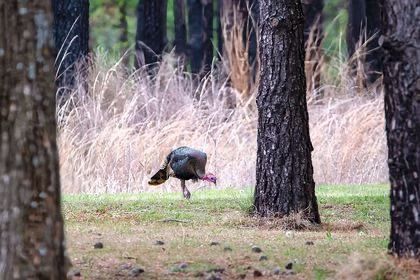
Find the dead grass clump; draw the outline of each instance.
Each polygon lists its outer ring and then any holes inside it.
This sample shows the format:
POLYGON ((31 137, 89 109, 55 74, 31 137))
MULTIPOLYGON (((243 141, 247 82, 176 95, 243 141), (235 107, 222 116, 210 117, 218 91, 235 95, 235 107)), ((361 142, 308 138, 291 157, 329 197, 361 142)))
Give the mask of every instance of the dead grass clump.
POLYGON ((370 256, 363 256, 357 253, 353 253, 340 267, 334 277, 334 279, 352 280, 357 279, 363 280, 380 279, 388 280, 395 279, 418 279, 419 272, 420 272, 418 260, 396 260, 391 257, 385 256, 381 258, 370 256))

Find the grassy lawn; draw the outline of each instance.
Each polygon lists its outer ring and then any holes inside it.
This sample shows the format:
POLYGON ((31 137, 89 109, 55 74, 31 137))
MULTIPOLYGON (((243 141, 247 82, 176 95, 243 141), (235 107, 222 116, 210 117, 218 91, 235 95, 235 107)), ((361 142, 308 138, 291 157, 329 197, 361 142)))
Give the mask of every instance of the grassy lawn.
MULTIPOLYGON (((84 279, 131 279, 134 267, 140 267, 146 271, 139 276, 143 279, 202 279, 212 275, 227 279, 254 278, 254 274, 262 273, 259 279, 295 278, 300 279, 323 279, 336 276, 350 266, 354 258, 364 258, 375 263, 387 262, 388 258, 386 254, 389 228, 389 209, 388 185, 369 185, 365 186, 319 186, 317 192, 323 225, 312 229, 300 230, 285 229, 283 224, 275 221, 261 221, 248 215, 252 205, 252 190, 209 190, 193 192, 191 201, 184 200, 179 193, 152 193, 105 195, 65 195, 63 204, 65 216, 68 248, 74 266, 80 270, 84 279), (96 242, 103 242, 104 249, 93 249, 96 242), (258 246, 263 252, 254 253, 251 246, 258 246), (280 275, 273 274, 276 267, 281 269, 280 275), (292 270, 286 270, 285 265, 292 263, 292 270), (156 240, 164 241, 162 245, 155 245, 156 240), (266 256, 267 260, 260 260, 261 256, 266 256)), ((374 266, 372 278, 381 279, 382 270, 374 266)), ((351 273, 357 273, 357 269, 366 270, 355 265, 351 273)))

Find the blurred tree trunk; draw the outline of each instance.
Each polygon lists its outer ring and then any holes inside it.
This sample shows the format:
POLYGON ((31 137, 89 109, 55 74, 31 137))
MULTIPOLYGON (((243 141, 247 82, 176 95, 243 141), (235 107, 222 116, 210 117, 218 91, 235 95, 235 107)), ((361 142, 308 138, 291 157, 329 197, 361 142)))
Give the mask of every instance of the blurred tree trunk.
POLYGON ((218 43, 217 47, 218 51, 218 55, 221 57, 223 57, 223 34, 222 25, 223 5, 223 1, 221 0, 217 0, 216 16, 217 20, 217 37, 218 43))
POLYGON ((136 64, 137 68, 142 65, 154 63, 158 61, 159 55, 161 55, 167 43, 166 32, 166 24, 167 0, 139 0, 139 5, 137 11, 137 18, 138 20, 136 36, 136 64))
POLYGON ((174 3, 174 16, 175 38, 175 43, 174 41, 175 48, 175 52, 184 59, 186 54, 187 44, 186 22, 185 9, 185 0, 175 0, 174 3))
MULTIPOLYGON (((363 85, 371 84, 377 80, 381 76, 383 55, 382 51, 378 44, 378 40, 380 36, 381 24, 381 6, 378 0, 349 0, 348 10, 349 14, 346 39, 349 57, 353 56, 357 48, 364 45, 364 48, 359 58, 363 63, 364 72, 366 76, 366 81, 363 81, 363 85)), ((352 72, 356 72, 356 61, 351 61, 352 67, 352 72)), ((355 73, 350 74, 355 75, 355 73)))
POLYGON ((258 31, 259 17, 259 0, 248 0, 249 10, 250 8, 250 13, 251 19, 250 17, 248 26, 249 38, 249 62, 251 66, 253 66, 252 72, 255 80, 256 72, 259 70, 256 61, 258 53, 257 54, 258 42, 257 43, 258 35, 257 33, 258 31))
POLYGON ((348 0, 348 20, 346 36, 347 48, 349 57, 353 56, 355 52, 366 25, 366 13, 365 0, 348 0))
POLYGON ((203 26, 203 33, 202 37, 203 43, 203 64, 202 69, 204 75, 206 73, 210 70, 213 58, 213 45, 212 41, 213 35, 213 5, 212 0, 202 0, 203 10, 202 18, 203 26))
POLYGON ((196 74, 200 73, 202 66, 204 54, 202 35, 203 35, 202 11, 203 11, 201 0, 188 0, 188 25, 189 41, 188 43, 191 72, 196 74))
POLYGON ((0 85, 0 106, 2 110, 0 116, 0 175, 0 279, 65 279, 66 275, 64 252, 64 243, 63 222, 60 206, 60 184, 58 155, 56 141, 54 66, 54 50, 52 34, 52 9, 50 0, 28 1, 9 0, 0 2, 0 85))
POLYGON ((419 236, 420 228, 420 148, 420 52, 419 44, 420 40, 420 14, 417 0, 383 0, 383 35, 380 40, 384 50, 383 79, 385 94, 385 114, 388 149, 388 162, 391 187, 391 235, 389 247, 392 253, 401 257, 411 257, 420 258, 420 240, 419 236))
POLYGON ((365 64, 368 82, 370 84, 376 81, 382 75, 383 50, 379 47, 378 40, 380 36, 381 24, 381 14, 382 8, 379 0, 365 0, 366 14, 366 35, 368 40, 367 45, 365 60, 365 64))
POLYGON ((56 61, 57 84, 59 88, 57 94, 61 104, 66 100, 66 97, 73 88, 75 82, 75 78, 77 67, 77 63, 83 58, 87 56, 89 49, 89 0, 81 0, 67 1, 53 0, 54 22, 54 27, 53 31, 57 54, 56 61))
POLYGON ((322 58, 322 52, 321 45, 323 37, 323 20, 322 13, 324 4, 324 0, 303 0, 302 2, 305 19, 304 32, 304 38, 306 55, 305 58, 306 86, 308 92, 316 95, 313 97, 318 98, 321 96, 318 91, 320 87, 321 77, 320 61, 322 58))
POLYGON ((311 155, 313 149, 310 138, 306 99, 304 63, 304 39, 303 35, 304 17, 300 0, 263 0, 259 2, 261 19, 259 28, 261 36, 260 47, 260 58, 261 68, 260 81, 257 99, 258 115, 257 157, 255 198, 254 203, 256 213, 261 216, 283 216, 302 212, 303 217, 314 223, 321 223, 315 193, 311 155))
MULTIPOLYGON (((127 12, 127 0, 121 0, 119 4, 120 22, 120 40, 122 52, 121 55, 125 54, 128 48, 128 33, 127 12)), ((128 57, 126 56, 123 61, 123 65, 128 65, 128 57)))

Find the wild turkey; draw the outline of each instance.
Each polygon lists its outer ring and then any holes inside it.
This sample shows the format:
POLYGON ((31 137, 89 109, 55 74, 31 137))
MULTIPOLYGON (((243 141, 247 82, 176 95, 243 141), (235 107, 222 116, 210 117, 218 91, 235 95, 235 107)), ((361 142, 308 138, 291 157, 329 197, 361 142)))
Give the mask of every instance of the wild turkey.
POLYGON ((198 179, 216 184, 216 177, 211 173, 206 173, 205 168, 207 160, 207 156, 204 152, 183 146, 172 151, 166 158, 160 170, 154 175, 153 175, 148 183, 151 185, 158 185, 163 183, 171 177, 177 178, 181 180, 181 184, 183 195, 186 199, 189 199, 191 195, 189 191, 186 187, 185 181, 190 180, 197 181, 198 179))

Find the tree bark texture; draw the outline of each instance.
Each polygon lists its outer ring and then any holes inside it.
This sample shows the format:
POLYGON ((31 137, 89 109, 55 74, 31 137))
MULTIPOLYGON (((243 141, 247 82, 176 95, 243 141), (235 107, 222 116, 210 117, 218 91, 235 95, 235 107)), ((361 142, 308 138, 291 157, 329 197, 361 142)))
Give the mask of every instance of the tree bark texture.
POLYGON ((186 56, 187 44, 186 22, 185 7, 185 0, 175 0, 174 3, 174 18, 175 36, 175 40, 174 44, 175 46, 175 51, 178 55, 182 56, 186 56))
POLYGON ((348 20, 346 36, 348 55, 350 58, 354 54, 358 43, 362 35, 363 30, 365 29, 366 23, 366 13, 365 0, 348 0, 348 20))
POLYGON ((302 2, 305 19, 304 32, 304 38, 306 54, 305 61, 307 88, 307 91, 315 94, 320 87, 321 78, 320 61, 322 58, 322 52, 321 45, 323 37, 323 20, 322 13, 324 4, 324 0, 303 0, 302 2))
POLYGON ((260 3, 260 28, 261 40, 259 48, 260 60, 260 81, 257 98, 258 116, 257 157, 255 198, 254 203, 256 213, 262 216, 283 216, 300 212, 308 220, 315 223, 321 223, 315 193, 315 187, 311 157, 312 145, 310 139, 306 98, 304 64, 304 40, 303 35, 304 17, 300 0, 264 0, 260 3))
POLYGON ((167 0, 140 0, 137 12, 138 12, 137 16, 138 20, 136 36, 136 52, 137 56, 136 60, 142 62, 137 64, 137 66, 154 63, 158 61, 159 55, 161 55, 167 43, 166 30, 166 24, 167 0))
POLYGON ((50 0, 29 1, 7 0, 0 0, 0 73, 0 157, 0 279, 65 279, 66 275, 64 257, 64 243, 63 223, 60 206, 60 196, 59 165, 56 141, 54 67, 54 41, 52 35, 52 9, 50 0))
POLYGON ((58 93, 58 97, 66 97, 69 92, 74 86, 77 63, 83 58, 87 56, 89 49, 89 0, 77 0, 71 1, 53 0, 54 22, 53 26, 54 26, 53 32, 57 54, 56 60, 57 78, 57 84, 59 88, 58 93))
POLYGON ((385 111, 388 152, 388 162, 391 187, 391 235, 389 247, 391 252, 399 256, 420 258, 420 132, 420 17, 418 0, 383 0, 383 35, 380 40, 385 54, 383 73, 383 79, 385 94, 385 111))

